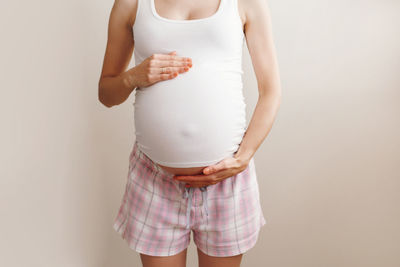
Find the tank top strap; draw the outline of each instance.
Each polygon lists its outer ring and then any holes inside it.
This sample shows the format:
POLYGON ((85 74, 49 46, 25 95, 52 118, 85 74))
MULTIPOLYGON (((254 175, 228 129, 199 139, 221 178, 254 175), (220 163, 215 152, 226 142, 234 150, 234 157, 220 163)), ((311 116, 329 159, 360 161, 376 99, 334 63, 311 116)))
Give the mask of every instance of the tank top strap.
POLYGON ((237 12, 238 10, 238 0, 221 0, 223 5, 224 5, 223 10, 224 8, 224 12, 237 12))
POLYGON ((137 6, 135 23, 142 19, 143 18, 149 18, 150 15, 151 17, 151 7, 150 0, 137 0, 137 6))
POLYGON ((221 0, 222 8, 222 13, 223 13, 221 17, 224 17, 225 20, 232 22, 235 26, 235 28, 237 24, 242 25, 242 21, 240 15, 238 5, 238 1, 240 0, 221 0))

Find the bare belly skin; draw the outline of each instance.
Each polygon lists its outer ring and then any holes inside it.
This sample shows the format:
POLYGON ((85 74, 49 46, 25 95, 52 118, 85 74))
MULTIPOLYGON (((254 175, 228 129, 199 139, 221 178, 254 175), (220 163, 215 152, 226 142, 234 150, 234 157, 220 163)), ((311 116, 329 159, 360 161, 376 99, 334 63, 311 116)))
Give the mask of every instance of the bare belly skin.
POLYGON ((184 168, 177 168, 169 167, 158 164, 160 167, 170 173, 177 175, 192 175, 201 174, 204 168, 208 167, 206 166, 202 167, 184 168))

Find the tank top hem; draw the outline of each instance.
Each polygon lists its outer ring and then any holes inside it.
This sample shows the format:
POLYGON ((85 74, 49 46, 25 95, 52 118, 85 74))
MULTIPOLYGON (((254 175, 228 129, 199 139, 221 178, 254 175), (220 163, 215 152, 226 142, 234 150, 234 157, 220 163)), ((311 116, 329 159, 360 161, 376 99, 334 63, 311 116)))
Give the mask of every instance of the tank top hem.
POLYGON ((140 144, 138 148, 143 154, 144 154, 152 161, 158 164, 169 167, 174 168, 183 168, 202 167, 206 167, 217 163, 227 157, 226 155, 221 156, 216 159, 206 161, 188 162, 187 161, 183 162, 172 162, 162 161, 155 158, 149 156, 146 152, 141 149, 140 148, 140 144))

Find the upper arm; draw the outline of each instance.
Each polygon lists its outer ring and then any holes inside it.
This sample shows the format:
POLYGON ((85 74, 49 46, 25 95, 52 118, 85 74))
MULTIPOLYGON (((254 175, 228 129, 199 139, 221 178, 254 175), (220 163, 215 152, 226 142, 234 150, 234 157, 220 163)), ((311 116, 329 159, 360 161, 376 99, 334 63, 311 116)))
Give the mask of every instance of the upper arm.
POLYGON ((100 79, 106 76, 116 76, 125 71, 128 66, 132 56, 134 45, 132 26, 134 22, 136 13, 137 3, 138 0, 115 0, 110 14, 108 28, 108 37, 100 79))
POLYGON ((245 0, 247 1, 242 1, 245 18, 245 23, 244 28, 247 46, 248 47, 258 84, 259 95, 264 95, 275 90, 275 93, 280 94, 280 86, 278 66, 272 32, 271 18, 268 6, 266 0, 245 0))

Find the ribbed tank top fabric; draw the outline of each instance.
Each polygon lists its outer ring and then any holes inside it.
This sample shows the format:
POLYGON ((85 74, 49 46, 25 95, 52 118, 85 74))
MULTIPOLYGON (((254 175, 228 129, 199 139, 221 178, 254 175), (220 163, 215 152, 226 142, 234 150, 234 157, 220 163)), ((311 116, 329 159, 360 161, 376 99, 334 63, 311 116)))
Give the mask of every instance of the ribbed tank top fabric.
POLYGON ((192 58, 193 66, 190 70, 172 79, 158 82, 150 86, 136 89, 134 107, 135 134, 139 149, 155 162, 161 165, 172 167, 181 168, 208 166, 234 154, 238 148, 246 129, 246 115, 244 98, 242 90, 243 86, 242 77, 242 51, 244 39, 244 34, 238 8, 238 0, 221 0, 217 10, 213 15, 199 19, 187 20, 180 20, 170 19, 160 16, 157 11, 154 0, 138 0, 136 18, 133 26, 134 52, 135 65, 139 65, 145 59, 155 53, 168 53, 176 50, 178 55, 192 58))

